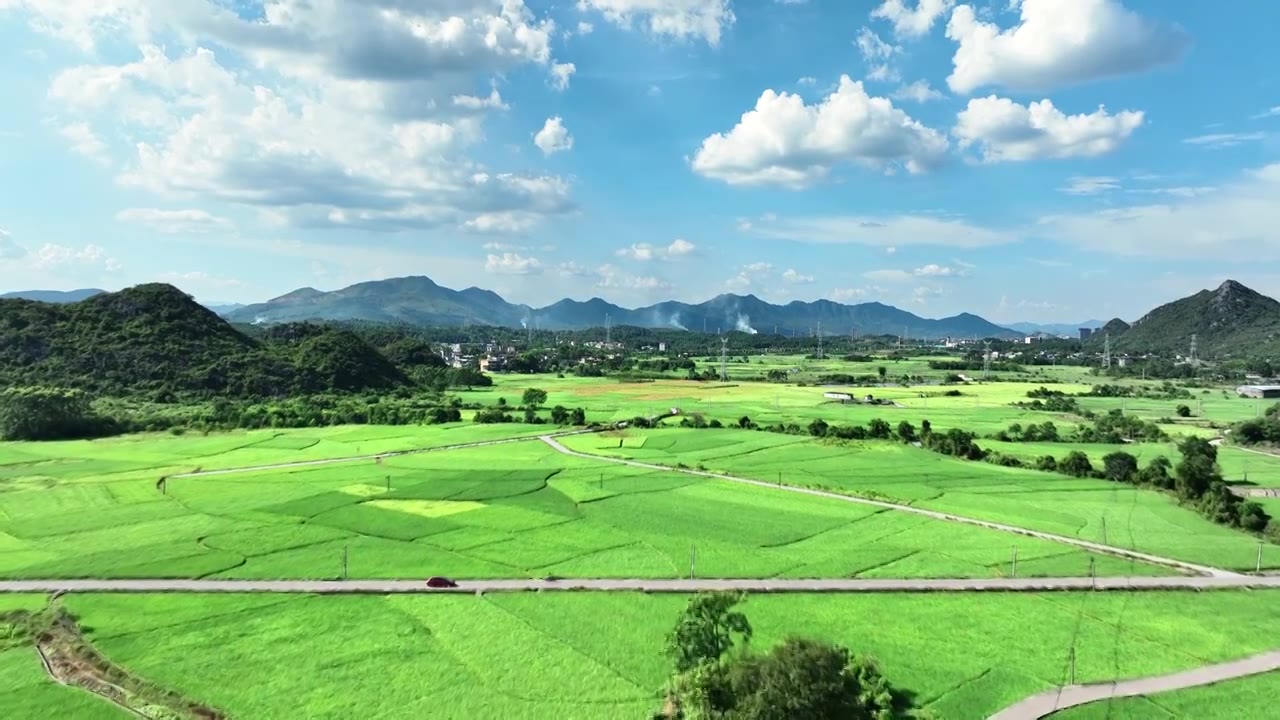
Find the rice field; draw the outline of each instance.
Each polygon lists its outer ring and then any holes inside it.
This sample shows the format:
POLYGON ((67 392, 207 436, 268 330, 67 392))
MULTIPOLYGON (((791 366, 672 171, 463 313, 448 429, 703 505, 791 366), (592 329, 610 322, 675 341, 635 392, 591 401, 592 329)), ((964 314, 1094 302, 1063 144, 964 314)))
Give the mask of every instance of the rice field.
POLYGON ((1050 717, 1056 720, 1237 720, 1244 718, 1267 718, 1276 715, 1276 698, 1280 696, 1280 672, 1271 672, 1250 677, 1231 680, 1212 685, 1146 696, 1102 701, 1056 713, 1050 717))
MULTIPOLYGON (((198 577, 266 579, 409 578, 439 575, 461 578, 577 577, 970 577, 1159 574, 1168 570, 1083 551, 1057 543, 852 504, 661 471, 651 471, 565 456, 536 441, 350 463, 169 479, 162 490, 153 477, 114 479, 89 475, 24 481, 0 495, 0 577, 198 577)), ((704 445, 720 436, 690 437, 704 445)))
MULTIPOLYGON (((635 434, 641 438, 617 447, 618 440, 607 435, 569 437, 563 443, 577 450, 670 465, 681 463, 723 473, 878 498, 1124 547, 1198 563, 1247 570, 1255 568, 1259 544, 1254 537, 1210 522, 1161 493, 1120 484, 958 460, 897 443, 874 441, 833 445, 806 437, 737 430, 660 429, 635 434)), ((1263 545, 1263 568, 1280 568, 1280 545, 1263 545)), ((1061 443, 1056 453, 1063 455, 1075 446, 1061 443)))
MULTIPOLYGON (((70 595, 64 602, 90 630, 89 638, 108 658, 151 681, 240 717, 389 718, 395 717, 648 718, 656 708, 670 665, 662 655, 663 640, 687 599, 678 595, 619 594, 501 594, 441 597, 178 596, 70 595)), ((1280 605, 1271 591, 1211 593, 942 595, 754 595, 742 606, 757 632, 752 643, 764 648, 790 635, 825 637, 876 657, 890 681, 911 693, 916 703, 947 719, 977 720, 1030 694, 1054 687, 1067 679, 1069 649, 1075 647, 1079 682, 1167 673, 1265 651, 1272 641, 1257 629, 1280 621, 1280 605)))

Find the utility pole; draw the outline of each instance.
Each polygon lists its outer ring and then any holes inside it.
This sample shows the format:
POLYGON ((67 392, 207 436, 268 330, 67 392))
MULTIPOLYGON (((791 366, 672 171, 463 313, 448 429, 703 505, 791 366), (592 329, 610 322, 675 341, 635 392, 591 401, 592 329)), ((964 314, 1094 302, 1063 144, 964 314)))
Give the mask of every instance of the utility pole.
POLYGON ((1101 519, 1102 544, 1107 544, 1106 521, 1105 514, 1101 519))
POLYGON ((1013 546, 1012 553, 1012 558, 1011 577, 1016 578, 1017 576, 1017 546, 1013 546))
POLYGON ((1105 337, 1104 342, 1103 369, 1110 369, 1112 364, 1111 345, 1111 340, 1109 332, 1105 337))
POLYGON ((1069 656, 1070 669, 1069 672, 1069 685, 1074 686, 1076 683, 1076 652, 1074 644, 1070 649, 1069 656))
POLYGON ((722 337, 721 340, 721 352, 720 356, 721 372, 721 382, 728 382, 727 364, 727 350, 728 338, 722 337))
POLYGON ((990 377, 992 361, 991 349, 991 345, 990 341, 984 341, 984 379, 989 379, 990 377))
POLYGON ((691 554, 690 575, 690 579, 694 579, 696 576, 695 568, 696 566, 696 546, 691 544, 691 554))
POLYGON ((1257 556, 1256 561, 1255 572, 1260 574, 1262 569, 1263 546, 1263 542, 1259 541, 1257 549, 1257 556))
POLYGON ((349 545, 344 544, 342 560, 342 578, 344 581, 348 579, 348 563, 349 545))
POLYGON ((817 324, 817 328, 818 350, 817 355, 819 360, 823 359, 822 333, 820 320, 817 324))

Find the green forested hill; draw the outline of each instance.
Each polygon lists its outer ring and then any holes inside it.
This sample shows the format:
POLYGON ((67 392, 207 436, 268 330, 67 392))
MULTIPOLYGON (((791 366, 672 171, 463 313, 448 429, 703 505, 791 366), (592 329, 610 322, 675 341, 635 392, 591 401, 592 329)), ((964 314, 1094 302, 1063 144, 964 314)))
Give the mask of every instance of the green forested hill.
MULTIPOLYGON (((1280 302, 1256 292, 1235 281, 1228 280, 1215 290, 1203 290, 1195 295, 1157 307, 1126 330, 1116 327, 1111 334, 1113 349, 1135 352, 1189 353, 1192 335, 1196 336, 1199 356, 1206 359, 1240 358, 1254 356, 1280 356, 1280 302)), ((1101 332, 1094 335, 1093 343, 1102 343, 1101 332)))
POLYGON ((248 337, 171 285, 151 284, 99 295, 74 304, 57 305, 26 300, 0 300, 0 387, 23 385, 51 385, 84 389, 107 395, 225 395, 235 397, 275 397, 294 394, 386 388, 406 383, 404 375, 384 357, 350 332, 326 328, 294 329, 297 337, 260 341, 248 337))

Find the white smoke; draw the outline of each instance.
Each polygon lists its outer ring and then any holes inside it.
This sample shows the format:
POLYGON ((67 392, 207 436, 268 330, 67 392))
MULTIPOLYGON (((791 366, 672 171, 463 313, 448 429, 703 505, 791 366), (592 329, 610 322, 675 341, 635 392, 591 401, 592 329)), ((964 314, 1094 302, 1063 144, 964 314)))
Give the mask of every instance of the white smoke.
POLYGON ((753 335, 758 334, 758 333, 750 324, 750 318, 745 315, 739 314, 736 319, 736 324, 735 326, 738 331, 753 335))
POLYGON ((674 328, 681 330, 687 331, 689 329, 683 325, 680 321, 680 313, 676 313, 672 315, 667 324, 674 328))
POLYGON ((528 318, 527 317, 523 318, 520 321, 522 329, 528 329, 528 318))

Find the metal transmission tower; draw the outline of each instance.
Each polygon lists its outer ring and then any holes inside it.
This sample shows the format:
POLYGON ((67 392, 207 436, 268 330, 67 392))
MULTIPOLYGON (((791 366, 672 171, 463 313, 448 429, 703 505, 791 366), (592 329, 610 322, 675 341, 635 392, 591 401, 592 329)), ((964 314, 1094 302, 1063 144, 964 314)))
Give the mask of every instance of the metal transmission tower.
POLYGON ((992 360, 990 341, 985 341, 984 345, 983 366, 984 378, 990 378, 992 360))
POLYGON ((720 373, 722 382, 728 382, 727 363, 727 353, 728 337, 721 337, 721 343, 720 364, 721 368, 720 373))
POLYGON ((1104 369, 1110 369, 1112 365, 1111 342, 1110 334, 1108 333, 1104 339, 1104 351, 1102 363, 1104 369))
POLYGON ((1198 364, 1198 334, 1192 334, 1191 339, 1190 353, 1189 360, 1190 364, 1194 365, 1198 364))
POLYGON ((822 360, 823 356, 822 333, 820 320, 817 324, 817 338, 818 342, 817 359, 822 360))

